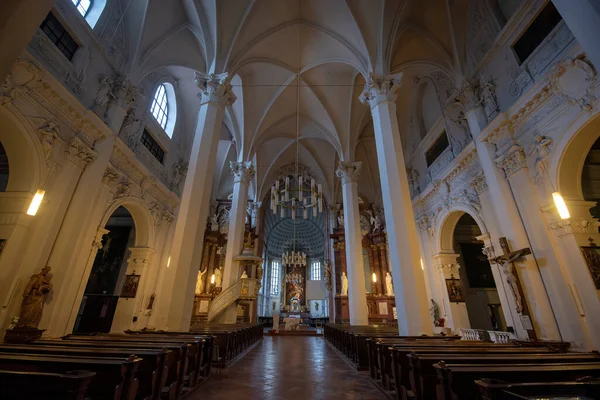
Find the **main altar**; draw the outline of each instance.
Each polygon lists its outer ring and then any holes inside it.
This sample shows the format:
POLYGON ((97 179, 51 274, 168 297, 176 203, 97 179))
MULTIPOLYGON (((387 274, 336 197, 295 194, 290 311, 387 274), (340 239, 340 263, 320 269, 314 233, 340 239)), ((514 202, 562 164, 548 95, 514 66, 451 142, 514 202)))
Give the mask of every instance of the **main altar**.
POLYGON ((282 262, 284 270, 282 297, 281 302, 282 308, 281 310, 282 314, 290 315, 289 313, 297 315, 307 311, 306 296, 307 264, 306 253, 300 252, 293 251, 282 254, 282 262))

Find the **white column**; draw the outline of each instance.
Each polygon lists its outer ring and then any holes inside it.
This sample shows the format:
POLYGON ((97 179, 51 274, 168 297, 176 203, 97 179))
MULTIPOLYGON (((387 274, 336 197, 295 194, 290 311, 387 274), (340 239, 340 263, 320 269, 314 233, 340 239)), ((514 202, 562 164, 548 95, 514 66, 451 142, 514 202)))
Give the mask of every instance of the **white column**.
POLYGON ((197 272, 200 265, 202 246, 209 206, 212 182, 216 161, 216 155, 225 107, 233 104, 236 98, 232 91, 226 74, 214 75, 196 74, 196 82, 201 90, 202 100, 198 116, 187 174, 183 191, 173 238, 170 266, 161 277, 161 286, 156 298, 156 328, 187 331, 190 325, 197 272))
POLYGON ((232 205, 229 215, 229 228, 223 274, 222 285, 223 290, 224 290, 239 279, 238 266, 233 264, 233 258, 241 254, 244 242, 245 226, 245 220, 247 209, 249 182, 253 179, 255 173, 255 169, 251 161, 245 162, 230 162, 230 170, 234 177, 234 181, 232 205))
POLYGON ((569 299, 574 301, 576 308, 573 312, 579 316, 583 324, 587 338, 587 349, 600 349, 600 298, 583 252, 588 250, 579 247, 595 246, 600 243, 600 235, 598 231, 598 222, 592 216, 589 210, 597 203, 580 200, 567 200, 566 202, 570 215, 569 219, 561 219, 554 204, 543 208, 546 219, 555 239, 559 255, 569 268, 565 268, 567 282, 570 293, 569 299))
POLYGON ((362 236, 360 228, 360 215, 358 201, 358 195, 357 182, 361 167, 361 162, 340 162, 336 173, 342 184, 342 190, 344 215, 346 258, 348 277, 348 293, 349 315, 351 325, 368 325, 368 310, 366 298, 366 287, 362 247, 362 236))
MULTIPOLYGON (((476 147, 478 158, 487 183, 490 201, 494 211, 495 220, 498 226, 499 234, 507 238, 513 249, 530 247, 529 241, 510 187, 504 171, 496 165, 496 151, 494 145, 481 141, 479 136, 486 125, 486 120, 484 111, 479 100, 472 89, 467 85, 459 98, 465 109, 465 113, 476 147)), ((528 302, 531 306, 533 317, 536 321, 538 334, 543 339, 560 340, 560 335, 536 262, 531 256, 527 256, 518 262, 518 273, 522 280, 523 290, 528 302)), ((524 334, 525 330, 519 318, 513 318, 514 329, 517 334, 524 334)), ((496 236, 494 247, 500 249, 496 236)), ((496 256, 501 255, 496 250, 496 256)), ((502 278, 507 278, 502 272, 502 278)))
POLYGON ((563 18, 566 24, 573 34, 596 68, 600 68, 600 45, 597 39, 600 35, 600 7, 598 7, 597 0, 551 0, 563 18))
POLYGON ((410 195, 402 144, 396 111, 395 94, 401 82, 401 74, 390 76, 378 76, 371 74, 360 100, 370 105, 373 119, 381 183, 389 250, 389 262, 392 272, 396 301, 396 307, 400 335, 432 334, 429 312, 423 272, 421 268, 417 233, 410 195))
POLYGON ((12 0, 3 2, 0 14, 0 53, 2 56, 0 59, 0 84, 3 83, 17 58, 22 54, 33 37, 37 29, 48 13, 54 4, 56 0, 12 0))
POLYGON ((504 169, 511 186, 513 193, 531 244, 533 254, 542 268, 529 271, 520 271, 524 288, 531 310, 542 330, 546 324, 558 324, 562 340, 573 343, 573 348, 580 348, 585 347, 585 337, 575 303, 564 275, 549 234, 549 229, 544 220, 530 174, 526 164, 525 151, 519 146, 513 145, 499 161, 499 165, 504 169), (550 306, 552 314, 545 315, 543 309, 550 306), (549 299, 548 305, 544 302, 549 299))

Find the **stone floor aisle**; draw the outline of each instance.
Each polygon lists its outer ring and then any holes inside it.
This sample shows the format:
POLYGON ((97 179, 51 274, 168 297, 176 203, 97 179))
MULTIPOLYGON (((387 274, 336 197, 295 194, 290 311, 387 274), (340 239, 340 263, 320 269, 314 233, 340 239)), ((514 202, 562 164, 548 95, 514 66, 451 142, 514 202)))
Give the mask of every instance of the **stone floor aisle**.
POLYGON ((372 400, 385 398, 371 382, 366 374, 356 372, 328 345, 322 337, 265 337, 261 343, 234 365, 220 374, 217 370, 213 379, 202 386, 188 399, 193 400, 263 400, 327 400, 331 399, 372 400))

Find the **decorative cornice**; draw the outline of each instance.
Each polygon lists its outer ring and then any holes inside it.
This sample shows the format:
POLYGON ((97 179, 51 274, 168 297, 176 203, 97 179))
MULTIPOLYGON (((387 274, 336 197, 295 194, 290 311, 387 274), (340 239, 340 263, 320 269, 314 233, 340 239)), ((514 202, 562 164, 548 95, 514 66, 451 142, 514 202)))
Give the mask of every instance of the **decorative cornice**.
POLYGON ((248 182, 255 177, 255 170, 254 166, 251 161, 238 162, 230 161, 230 170, 234 177, 234 182, 248 182))
POLYGON ((359 99, 363 104, 369 104, 372 109, 381 103, 386 102, 395 102, 396 93, 400 86, 403 77, 402 73, 391 75, 379 75, 372 73, 370 73, 364 89, 359 99))
POLYGON ((107 166, 104 175, 102 179, 103 183, 111 187, 115 187, 117 184, 120 178, 120 174, 113 168, 109 166, 107 166))
POLYGON ((81 140, 77 137, 73 137, 70 142, 66 152, 68 160, 70 161, 80 168, 85 169, 87 165, 95 160, 98 156, 96 152, 91 149, 81 140))
POLYGON ((337 168, 336 173, 337 177, 339 178, 343 185, 350 183, 356 183, 360 174, 362 166, 362 162, 346 162, 340 161, 337 168))
POLYGON ((498 167, 502 168, 508 178, 523 168, 527 168, 526 160, 526 156, 523 148, 517 145, 513 145, 504 155, 500 157, 495 160, 498 167))
POLYGON ((233 92, 227 73, 219 74, 210 74, 208 75, 196 72, 195 77, 195 83, 201 90, 201 98, 202 104, 209 103, 214 105, 218 105, 223 107, 232 105, 236 100, 237 98, 233 92))

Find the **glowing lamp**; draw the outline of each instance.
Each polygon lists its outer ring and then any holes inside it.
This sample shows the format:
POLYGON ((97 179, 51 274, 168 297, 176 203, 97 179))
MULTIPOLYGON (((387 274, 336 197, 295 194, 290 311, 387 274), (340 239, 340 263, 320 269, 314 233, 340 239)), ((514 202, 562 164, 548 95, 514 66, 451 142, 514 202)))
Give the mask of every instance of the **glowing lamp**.
POLYGON ((216 275, 212 274, 211 279, 211 284, 214 284, 215 282, 215 276, 216 275))
POLYGON ((424 266, 422 258, 420 260, 422 270, 424 270, 424 266))
POLYGON ((561 219, 568 219, 570 218, 570 214, 568 210, 567 206, 563 198, 559 192, 553 192, 552 195, 554 202, 559 214, 561 219))
POLYGON ((33 198, 27 211, 27 215, 35 216, 43 199, 45 194, 45 190, 37 190, 37 191, 33 198))
POLYGON ((170 267, 171 257, 172 256, 169 256, 167 262, 167 268, 168 268, 170 267))
POLYGON ((377 282, 377 278, 376 273, 373 273, 372 276, 372 280, 375 284, 377 282))

